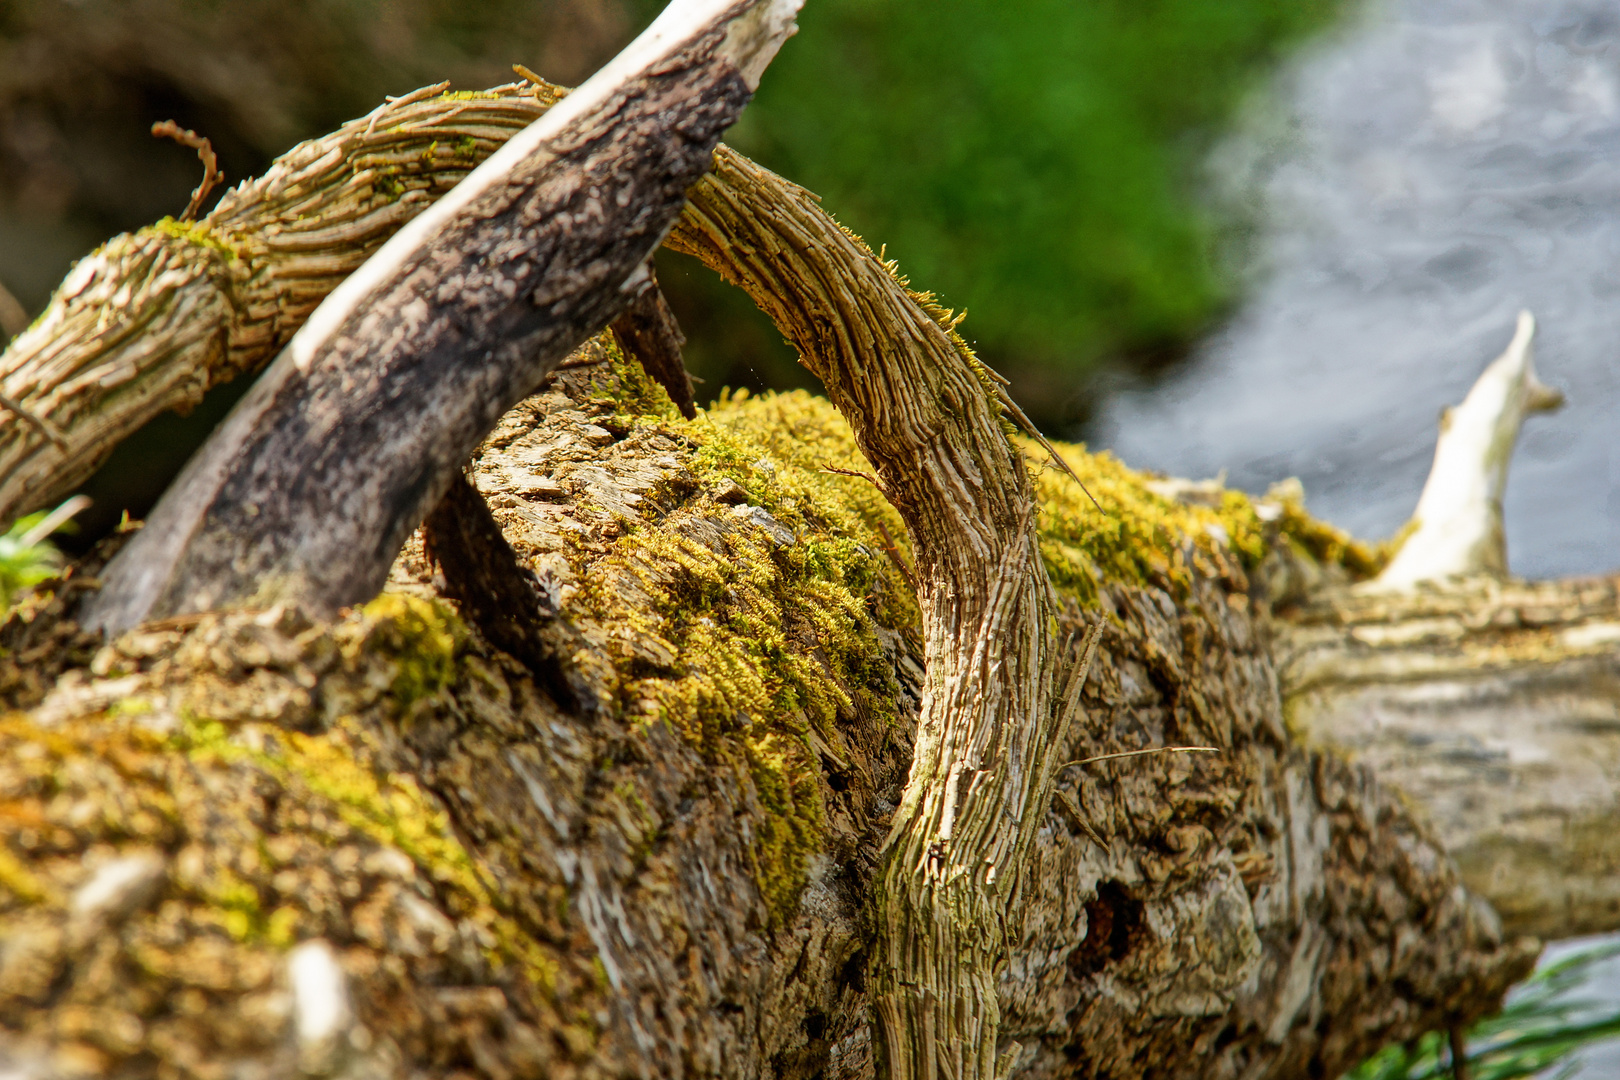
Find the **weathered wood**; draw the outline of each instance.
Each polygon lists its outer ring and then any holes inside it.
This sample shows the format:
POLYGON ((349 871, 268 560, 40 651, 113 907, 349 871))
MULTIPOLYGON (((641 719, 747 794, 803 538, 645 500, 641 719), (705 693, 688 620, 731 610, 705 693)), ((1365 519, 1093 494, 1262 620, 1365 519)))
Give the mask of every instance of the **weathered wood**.
POLYGON ((1389 564, 1365 590, 1400 591, 1422 584, 1485 573, 1505 575, 1508 567, 1502 511, 1509 462, 1525 415, 1561 406, 1564 395, 1541 384, 1536 374, 1532 344, 1536 321, 1527 310, 1520 313, 1513 338, 1505 352, 1485 369, 1461 404, 1444 411, 1431 472, 1407 528, 1408 532, 1389 564))
POLYGON ((1555 938, 1620 929, 1620 829, 1620 583, 1611 578, 1532 583, 1479 576, 1438 589, 1368 596, 1339 590, 1323 593, 1279 623, 1276 651, 1291 731, 1303 742, 1361 763, 1407 796, 1459 865, 1471 889, 1490 900, 1510 931, 1555 938))
POLYGON ((557 610, 553 599, 542 591, 533 573, 520 564, 482 498, 464 476, 457 475, 422 527, 423 555, 442 577, 441 594, 456 603, 463 616, 475 625, 489 642, 526 664, 564 708, 588 720, 601 716, 609 705, 598 696, 595 680, 582 670, 587 643, 557 610))
POLYGON ((327 137, 302 144, 281 157, 263 177, 234 187, 200 223, 165 222, 110 241, 75 266, 34 325, 10 342, 0 361, 0 392, 39 424, 0 423, 0 525, 60 501, 88 476, 117 443, 164 410, 194 407, 209 388, 267 365, 325 297, 402 226, 428 207, 560 97, 561 89, 520 83, 481 95, 444 95, 441 84, 386 103, 327 137))
MULTIPOLYGON (((1526 959, 1523 945, 1504 948, 1491 916, 1463 893, 1417 892, 1404 915, 1420 917, 1433 941, 1451 941, 1449 958, 1408 956, 1397 978, 1386 967, 1400 917, 1340 907, 1324 928, 1323 894, 1367 902, 1375 878, 1411 873, 1429 846, 1369 778, 1330 761, 1293 757, 1282 739, 1265 667, 1217 676, 1255 631, 1209 589, 1186 601, 1222 625, 1220 659, 1200 655, 1199 632, 1184 623, 1172 648, 1207 687, 1235 677, 1224 701, 1176 702, 1159 739, 1179 735, 1226 748, 1228 761, 1112 769, 1119 792, 1075 776, 1058 789, 1060 806, 1119 806, 1105 836, 1180 784, 1152 780, 1180 770, 1269 799, 1279 833, 1228 827, 1206 848, 1201 826, 1169 813, 1168 845, 1212 860, 1185 892, 1142 860, 1050 840, 1052 784, 1066 762, 1122 747, 1102 743, 1110 721, 1065 713, 1079 695, 1053 695, 1054 642, 1042 639, 1038 621, 1058 614, 1041 566, 1017 568, 1027 534, 1020 515, 1022 461, 1007 458, 994 385, 953 330, 953 313, 931 307, 803 191, 723 147, 668 244, 697 257, 751 294, 822 381, 913 537, 929 664, 912 767, 868 904, 878 939, 869 968, 879 1055, 889 1075, 968 1075, 1020 1069, 1041 1075, 1089 1061, 1082 1074, 1113 1075, 1126 1060, 1146 1075, 1326 1075, 1348 1066, 1375 1026, 1432 1009, 1447 1011, 1526 959), (1041 957, 1075 957, 1089 917, 1116 910, 1120 920, 1156 919, 1165 951, 1137 958, 1135 1007, 1121 1007, 1117 972, 1082 990, 1069 1039, 1049 1037, 1067 1011, 1039 990, 1041 957), (1270 908, 1280 897, 1245 893, 1237 866, 1293 860, 1287 915, 1270 908), (1331 885, 1302 849, 1265 856, 1279 835, 1321 829, 1350 845, 1329 857, 1331 885), (1318 1008, 1341 1009, 1359 993, 1363 1019, 1326 1032, 1308 1030, 1318 1008), (1199 989, 1186 996, 1152 987, 1170 971, 1199 989), (1197 1048, 1213 1040, 1226 1047, 1218 1060, 1199 1062, 1197 1048), (1021 1004, 1010 1030, 1003 1030, 1002 997, 1021 1004), (1021 868, 1032 847, 1050 876, 1021 868), (995 999, 982 990, 985 969, 999 974, 995 999), (1100 907, 1070 906, 1076 885, 1100 907)), ((1138 702, 1108 718, 1127 727, 1147 715, 1138 702)), ((1123 944, 1091 961, 1104 969, 1135 947, 1123 944)), ((1077 482, 1056 480, 1069 502, 1083 497, 1077 482)), ((1167 677, 1161 671, 1115 682, 1117 688, 1167 677)), ((1142 601, 1119 598, 1113 612, 1121 617, 1142 601)))
MULTIPOLYGON (((594 721, 556 706, 543 681, 432 606, 433 573, 413 541, 381 601, 331 627, 309 626, 287 611, 244 611, 154 624, 84 654, 53 601, 0 634, 0 694, 25 713, 0 724, 0 838, 44 899, 18 900, 0 866, 0 1046, 121 1068, 276 1072, 300 1044, 293 1016, 269 1008, 292 994, 290 945, 324 939, 347 977, 349 1057, 333 1069, 525 1077, 871 1078, 868 915, 883 842, 907 777, 923 682, 921 622, 877 523, 906 543, 896 514, 865 480, 822 470, 868 468, 834 410, 804 395, 747 399, 683 424, 612 364, 564 369, 557 385, 509 412, 476 457, 471 473, 512 550, 586 640, 574 665, 610 706, 594 721), (163 873, 87 920, 72 901, 107 865, 158 855, 163 873), (42 648, 62 669, 38 680, 42 648)), ((1065 448, 1113 517, 1098 515, 1070 480, 1043 475, 1043 545, 1071 543, 1066 517, 1135 537, 1168 571, 1138 582, 1100 578, 1108 630, 1059 763, 1150 745, 1221 744, 1221 755, 1167 755, 1064 768, 1034 841, 996 983, 1013 1076, 1330 1077, 1378 1045, 1479 1015, 1531 958, 1525 942, 1504 942, 1397 794, 1332 756, 1291 749, 1282 731, 1263 597, 1221 558, 1196 511, 1164 513, 1139 476, 1065 448)))
POLYGON ((576 346, 618 314, 643 284, 638 273, 683 205, 684 190, 706 169, 713 147, 753 93, 759 73, 791 29, 796 2, 763 0, 733 4, 682 0, 672 5, 626 53, 506 145, 427 213, 414 220, 324 302, 159 503, 139 537, 107 568, 105 587, 85 616, 88 624, 116 632, 150 619, 239 603, 291 600, 327 614, 374 596, 405 539, 443 494, 455 470, 505 411, 526 395, 576 346))
MULTIPOLYGON (((73 1046, 83 1008, 140 1009, 147 1030, 115 1058, 271 1063, 295 1037, 288 1026, 247 1020, 278 984, 282 947, 261 938, 216 945, 218 915, 191 853, 243 880, 297 912, 297 936, 324 935, 345 948, 364 1063, 557 1076, 576 1045, 582 1069, 664 1075, 869 1075, 861 906, 876 896, 877 853, 905 776, 921 626, 875 585, 857 622, 882 646, 898 717, 880 716, 815 616, 835 582, 824 534, 874 558, 885 542, 838 519, 888 513, 860 479, 820 479, 819 466, 865 467, 827 415, 758 402, 753 431, 779 424, 768 450, 703 445, 719 429, 650 419, 621 442, 622 422, 589 394, 508 414, 474 469, 520 565, 535 569, 590 645, 572 657, 611 707, 593 724, 555 708, 542 685, 473 638, 421 696, 422 668, 388 650, 411 619, 358 614, 331 632, 276 615, 185 619, 125 637, 90 665, 65 650, 56 686, 29 673, 47 635, 82 641, 47 617, 11 627, 0 684, 31 716, 10 738, 7 822, 50 820, 63 853, 24 866, 45 888, 25 924, 54 950, 28 970, 55 973, 0 1005, 0 1022, 55 1047, 73 1046), (488 940, 493 912, 518 912, 520 947, 458 968, 389 928, 433 923, 391 891, 371 909, 346 896, 351 857, 387 859, 375 836, 302 844, 310 825, 347 812, 274 766, 287 726, 316 732, 305 750, 358 753, 366 767, 414 777, 454 818, 425 835, 466 845, 494 896, 466 901, 463 878, 430 896, 463 941, 488 940), (69 894, 90 879, 83 853, 130 837, 68 816, 75 806, 145 804, 122 773, 70 768, 60 733, 117 750, 185 717, 212 717, 256 757, 160 747, 148 774, 183 807, 170 833, 133 835, 176 859, 168 885, 135 898, 127 937, 106 938, 138 1007, 81 952, 69 894), (825 664, 851 703, 795 729, 792 708, 748 689, 766 671, 804 673, 825 664), (211 947, 240 978, 204 1016, 163 1011, 210 968, 192 956, 211 947), (73 785, 74 798, 35 804, 33 762, 43 760, 73 785), (798 624, 742 663, 711 645, 798 624), (242 852, 297 850, 290 889, 242 852), (240 797, 223 817, 195 794, 212 786, 240 797), (756 462, 721 482, 714 461, 756 462), (551 971, 545 993, 514 972, 551 971), (820 481, 857 488, 834 499, 820 481), (181 905, 141 909, 155 895, 181 905)), ((1009 958, 994 974, 1002 1043, 994 1059, 1021 1075, 1330 1076, 1378 1044, 1477 1015, 1528 962, 1528 943, 1503 941, 1432 839, 1368 772, 1288 744, 1267 649, 1266 604, 1201 521, 1141 534, 1143 561, 1171 568, 1146 583, 1113 582, 1064 602, 1101 603, 1111 620, 1082 723, 1048 753, 1056 766, 1101 753, 1196 740, 1224 747, 1207 761, 1146 759, 1061 770, 1053 807, 1039 806, 1018 898, 982 956, 1009 958)), ((961 364, 946 325, 788 183, 722 154, 723 175, 699 185, 678 241, 747 285, 853 401, 893 375, 872 359, 897 360, 926 384, 937 376, 918 356, 961 364), (818 245, 856 260, 826 277, 818 245), (758 204, 788 210, 783 220, 757 220, 758 204)), ((1098 526, 1128 533, 1148 485, 1086 475, 1115 516, 1098 526)), ((882 413, 862 420, 867 449, 892 436, 904 455, 936 432, 882 413)), ((433 591, 414 548, 395 570, 399 590, 433 591)), ((415 848, 415 874, 437 880, 446 867, 415 848)), ((1041 534, 1059 550, 1078 542, 1048 519, 1041 534)), ((995 410, 977 377, 968 406, 995 410)), ((913 476, 886 481, 904 496, 913 476)))

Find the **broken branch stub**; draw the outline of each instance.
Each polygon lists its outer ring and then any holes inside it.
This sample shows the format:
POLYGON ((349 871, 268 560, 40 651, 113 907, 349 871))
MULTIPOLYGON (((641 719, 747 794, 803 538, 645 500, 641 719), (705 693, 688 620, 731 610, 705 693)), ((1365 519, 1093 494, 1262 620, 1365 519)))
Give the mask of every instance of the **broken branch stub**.
POLYGON ((152 618, 247 602, 295 601, 327 614, 376 594, 405 538, 432 508, 479 440, 577 344, 606 325, 640 291, 642 266, 682 208, 686 188, 705 171, 715 145, 752 95, 764 67, 792 30, 798 0, 677 0, 618 58, 496 153, 436 205, 409 224, 331 294, 175 483, 139 535, 107 569, 106 584, 85 615, 88 624, 114 633, 152 618))
POLYGON ((1532 345, 1536 322, 1528 310, 1519 313, 1515 335, 1504 353, 1485 369, 1460 405, 1443 413, 1432 468, 1408 527, 1413 531, 1381 574, 1362 588, 1368 592, 1407 591, 1419 583, 1444 581, 1479 574, 1506 575, 1507 565, 1502 507, 1509 463, 1523 421, 1527 413, 1557 409, 1564 395, 1542 384, 1536 375, 1532 345))

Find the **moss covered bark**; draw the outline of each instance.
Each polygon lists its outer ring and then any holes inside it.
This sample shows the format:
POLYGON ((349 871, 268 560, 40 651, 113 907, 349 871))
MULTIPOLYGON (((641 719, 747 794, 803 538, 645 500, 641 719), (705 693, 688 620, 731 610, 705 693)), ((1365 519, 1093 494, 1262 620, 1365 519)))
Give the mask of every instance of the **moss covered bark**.
MULTIPOLYGON (((328 626, 283 609, 186 617, 149 625, 104 646, 71 625, 71 602, 96 582, 88 565, 48 589, 7 624, 0 680, 20 734, 0 773, 0 847, 8 853, 1 963, 42 973, 0 1011, 19 1068, 206 1076, 259 1070, 382 1076, 457 1068, 478 1075, 862 1076, 897 1061, 1031 1075, 1328 1076, 1379 1045, 1477 1015, 1528 963, 1534 943, 1505 939, 1424 828, 1364 771, 1289 741, 1268 646, 1271 564, 1348 578, 1375 556, 1303 515, 1296 500, 1185 490, 1070 447, 1053 451, 1108 507, 1094 507, 1073 477, 1032 463, 1001 420, 1005 390, 954 333, 955 320, 791 186, 724 151, 675 238, 753 293, 828 386, 832 405, 803 395, 730 399, 690 422, 606 340, 582 349, 552 386, 509 412, 478 453, 470 474, 543 606, 569 633, 557 662, 597 708, 560 705, 547 673, 503 654, 445 606, 446 589, 420 540, 406 546, 383 599, 328 626), (1089 615, 1105 632, 1082 715, 1052 709, 1059 656, 1042 650, 1089 615), (372 855, 404 874, 398 918, 446 930, 426 946, 365 909, 372 855), (220 984, 205 964, 143 965, 142 935, 258 975, 220 984), (116 813, 139 780, 166 831, 127 832, 116 813), (153 768, 100 768, 101 734, 145 747, 153 768), (1096 755, 1190 743, 1219 752, 1089 763, 1096 755), (104 1010, 130 1038, 109 1044, 96 1025, 62 1026, 75 1009, 104 1010), (193 887, 196 859, 223 866, 217 886, 193 887), (77 756, 91 759, 82 786, 62 797, 77 756), (306 845, 330 821, 346 840, 306 845)), ((343 138, 363 146, 387 110, 267 180, 239 214, 350 190, 343 138)), ((8 371, 36 379, 51 348, 72 349, 87 372, 124 362, 124 346, 40 335, 8 355, 8 371)), ((488 97, 424 99, 417 135, 470 109, 532 114, 539 106, 510 90, 488 97)), ((65 288, 52 310, 140 336, 101 300, 65 288)), ((102 259, 81 276, 109 290, 123 268, 102 259)), ((240 327, 228 318, 211 326, 228 357, 240 327)))
MULTIPOLYGON (((416 547, 407 548, 382 599, 334 626, 308 624, 288 610, 204 616, 144 628, 106 646, 82 639, 62 616, 88 566, 17 611, 4 630, 7 713, 0 767, 1 1046, 27 1074, 211 1076, 253 1068, 321 1074, 864 1076, 872 1069, 863 978, 867 896, 908 764, 923 677, 911 553, 888 504, 865 479, 824 471, 860 465, 850 431, 827 404, 804 394, 732 399, 688 423, 604 342, 509 416, 487 442, 472 472, 514 548, 590 645, 575 661, 615 706, 596 721, 561 710, 534 676, 455 618, 416 547), (349 1019, 328 1037, 301 1039, 294 947, 328 944, 346 981, 349 1019)), ((1433 842, 1363 771, 1292 748, 1282 728, 1255 561, 1283 541, 1263 525, 1250 554, 1210 534, 1210 509, 1155 496, 1151 479, 1065 447, 1087 482, 1119 484, 1121 535, 1142 537, 1139 563, 1059 588, 1067 603, 1106 613, 1111 627, 1086 704, 1092 721, 1070 735, 1062 760, 1168 743, 1220 744, 1225 753, 1066 767, 1037 837, 997 985, 1018 1075, 1285 1075, 1342 1068, 1379 1044, 1480 1012, 1527 963, 1526 945, 1501 942, 1433 842)), ((1071 481, 1042 473, 1051 520, 1085 519, 1090 504, 1071 481)), ((1219 514, 1259 521, 1235 496, 1219 514)))

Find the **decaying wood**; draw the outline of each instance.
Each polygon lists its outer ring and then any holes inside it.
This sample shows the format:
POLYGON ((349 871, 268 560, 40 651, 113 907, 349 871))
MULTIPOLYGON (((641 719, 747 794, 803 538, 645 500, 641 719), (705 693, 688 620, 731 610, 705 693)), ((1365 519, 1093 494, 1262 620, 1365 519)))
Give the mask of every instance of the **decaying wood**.
POLYGON ((1487 367, 1462 404, 1444 416, 1430 475, 1397 554, 1374 582, 1317 586, 1288 606, 1274 646, 1291 732, 1303 742, 1361 762, 1408 795, 1459 865, 1470 887, 1489 900, 1511 931, 1556 937, 1620 929, 1620 892, 1613 880, 1620 853, 1614 826, 1620 782, 1620 747, 1614 736, 1620 713, 1620 595, 1613 579, 1528 583, 1508 578, 1501 505, 1508 463, 1525 413, 1556 407, 1563 397, 1538 383, 1530 350, 1535 320, 1526 312, 1506 353, 1487 367))
MULTIPOLYGON (((683 424, 598 343, 549 390, 509 411, 481 449, 466 487, 406 550, 381 601, 330 626, 286 608, 183 617, 132 631, 96 653, 65 615, 68 598, 93 588, 87 569, 6 626, 0 686, 15 714, 0 729, 0 1054, 26 1077, 89 1073, 392 1075, 460 1069, 477 1075, 870 1076, 875 1068, 1029 1076, 1332 1076, 1381 1043, 1464 1022, 1490 1006, 1535 954, 1466 889, 1430 828, 1365 766, 1289 738, 1272 655, 1269 584, 1203 525, 1144 533, 1147 581, 1100 576, 1094 593, 1047 592, 1036 543, 1062 543, 1027 516, 1033 490, 999 423, 1000 394, 936 313, 795 187, 722 150, 672 239, 751 291, 856 424, 800 398, 753 400, 683 424), (1104 613, 1108 628, 1073 723, 1052 706, 1058 652, 1044 622, 1079 631, 1081 601, 1104 613), (984 679, 985 641, 1000 597, 1012 669, 984 679), (916 537, 915 551, 888 555, 899 520, 868 483, 824 468, 872 471, 916 537), (1076 764, 1095 755, 1194 742, 1223 752, 1076 764), (914 560, 927 615, 917 614, 903 570, 914 560), (961 671, 996 693, 975 702, 961 671), (457 604, 468 630, 429 601, 457 604)), ((111 407, 122 423, 227 357, 269 354, 219 300, 194 327, 211 351, 176 349, 170 321, 129 325, 64 288, 46 318, 105 331, 17 343, 2 369, 36 408, 43 356, 103 373, 145 348, 140 408, 111 407)), ((100 452, 87 411, 62 418, 67 452, 3 474, 3 493, 21 507, 100 452)), ((447 129, 472 112, 493 132, 541 108, 510 87, 502 98, 402 100, 416 132, 447 129)), ((292 196, 317 209, 346 187, 281 175, 257 204, 235 192, 241 222, 292 196)), ((299 167, 309 176, 349 177, 377 116, 299 167)), ((133 297, 154 281, 107 249, 90 276, 133 297)), ((5 427, 0 452, 45 449, 5 427)), ((1043 477, 1042 490, 1081 505, 1068 480, 1043 477)), ((1269 550, 1286 561, 1298 545, 1278 533, 1269 550)))
POLYGON ((1477 577, 1439 589, 1374 597, 1334 591, 1293 612, 1279 637, 1278 660, 1291 731, 1302 741, 1362 763, 1410 797, 1460 867, 1471 889, 1490 900, 1510 930, 1553 938, 1620 929, 1620 894, 1614 871, 1620 864, 1616 795, 1620 790, 1620 661, 1620 583, 1606 578, 1536 583, 1477 577))
POLYGON ((250 602, 291 601, 323 615, 375 596, 402 544, 443 494, 456 470, 504 412, 532 391, 567 353, 614 318, 640 290, 642 268, 681 209, 685 189, 704 172, 717 141, 752 95, 760 72, 792 28, 796 2, 763 0, 725 5, 713 0, 678 0, 612 64, 506 144, 430 210, 412 221, 326 299, 161 500, 141 534, 106 568, 104 587, 84 616, 87 624, 118 633, 142 621, 250 602))
MULTIPOLYGON (((27 715, 7 721, 0 787, 8 843, 33 881, 33 903, 0 889, 6 970, 0 1015, 14 1061, 89 1060, 108 1070, 154 1061, 192 1075, 308 1058, 312 1073, 398 1075, 412 1068, 498 1076, 872 1076, 866 914, 907 770, 923 689, 921 624, 870 520, 898 522, 865 481, 823 471, 861 458, 832 410, 805 398, 755 399, 687 425, 668 412, 634 415, 638 395, 593 363, 507 415, 475 461, 473 476, 518 558, 589 645, 577 667, 612 707, 594 721, 555 705, 544 682, 473 634, 447 640, 405 598, 434 595, 432 568, 409 547, 382 602, 329 629, 280 611, 201 616, 140 629, 30 690, 36 648, 71 656, 58 602, 7 627, 0 685, 27 715), (290 944, 326 941, 343 972, 347 1006, 334 1034, 299 1042, 290 944), (91 920, 75 914, 74 895, 126 865, 145 869, 91 920), (782 699, 748 680, 786 678, 794 695, 782 699), (776 839, 787 822, 804 822, 808 843, 776 839)), ((1264 605, 1202 548, 1183 581, 1103 588, 1110 627, 1058 764, 1144 745, 1220 744, 1225 752, 1067 766, 1037 830, 998 981, 1009 1066, 1020 1076, 1331 1076, 1380 1043, 1476 1016, 1529 962, 1534 946, 1498 941, 1489 912, 1465 895, 1440 849, 1365 771, 1287 745, 1266 650, 1264 605)))
POLYGON ((0 423, 0 525, 60 501, 90 474, 117 443, 164 410, 192 408, 208 388, 262 368, 282 349, 319 303, 398 231, 560 98, 561 90, 524 83, 477 95, 445 95, 443 86, 401 96, 325 138, 301 144, 278 160, 264 176, 233 188, 200 223, 167 223, 115 239, 76 265, 33 327, 10 342, 0 362, 0 392, 39 424, 0 423))

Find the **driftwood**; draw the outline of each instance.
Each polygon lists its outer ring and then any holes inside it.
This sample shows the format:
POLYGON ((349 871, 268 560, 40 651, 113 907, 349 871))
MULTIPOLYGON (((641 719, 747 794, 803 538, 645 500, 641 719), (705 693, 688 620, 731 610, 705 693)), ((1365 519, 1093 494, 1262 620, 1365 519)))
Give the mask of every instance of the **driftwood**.
MULTIPOLYGON (((394 568, 382 599, 329 623, 287 604, 160 620, 101 645, 71 621, 72 606, 99 586, 89 565, 30 602, 5 628, 0 690, 15 710, 0 736, 0 1046, 22 1075, 112 1074, 539 1075, 1333 1075, 1380 1045, 1479 1016, 1529 964, 1537 945, 1504 933, 1417 812, 1364 765, 1290 737, 1278 683, 1310 641, 1270 609, 1314 610, 1293 582, 1365 574, 1368 556, 1287 503, 1213 492, 1214 506, 1183 505, 1105 458, 1058 450, 1107 511, 1055 469, 1033 478, 1003 427, 1004 390, 953 333, 954 322, 791 185, 722 148, 670 239, 747 289, 800 350, 850 424, 804 396, 736 402, 689 423, 609 342, 588 343, 543 392, 508 411, 394 568), (1088 682, 1062 644, 1089 624, 1106 626, 1088 682), (1192 743, 1220 751, 1092 761, 1102 755, 1192 743)), ((23 423, 0 432, 1 491, 13 512, 59 491, 108 443, 95 403, 123 422, 269 350, 201 278, 164 286, 194 323, 104 310, 66 286, 44 320, 6 353, 4 388, 59 440, 23 423), (122 370, 143 349, 126 400, 95 398, 91 373, 122 370), (71 358, 78 397, 42 374, 71 358)), ((229 196, 232 227, 250 237, 296 189, 309 208, 353 211, 351 151, 365 147, 377 117, 291 155, 288 167, 229 196)), ((532 116, 542 105, 511 87, 496 97, 405 101, 417 128, 532 116)), ((150 298, 157 279, 115 243, 92 261, 98 290, 150 298)))

